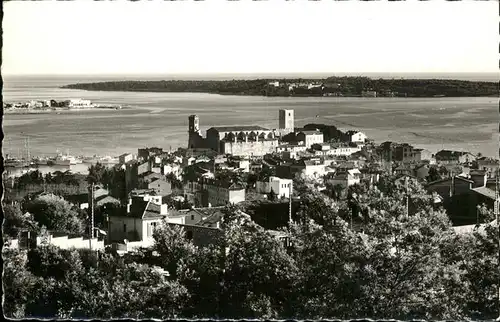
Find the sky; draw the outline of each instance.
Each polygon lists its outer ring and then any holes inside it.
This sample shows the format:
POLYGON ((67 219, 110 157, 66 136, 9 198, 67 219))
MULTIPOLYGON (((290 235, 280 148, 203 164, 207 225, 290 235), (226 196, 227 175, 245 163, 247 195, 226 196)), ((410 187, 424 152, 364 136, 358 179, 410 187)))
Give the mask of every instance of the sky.
POLYGON ((65 2, 56 1, 18 1, 4 2, 2 69, 3 75, 140 74, 212 74, 331 73, 412 72, 439 73, 472 72, 477 73, 498 72, 498 1, 427 1, 386 2, 278 0, 257 2, 245 0, 234 2, 212 0, 204 2, 184 1, 104 1, 78 0, 65 2))

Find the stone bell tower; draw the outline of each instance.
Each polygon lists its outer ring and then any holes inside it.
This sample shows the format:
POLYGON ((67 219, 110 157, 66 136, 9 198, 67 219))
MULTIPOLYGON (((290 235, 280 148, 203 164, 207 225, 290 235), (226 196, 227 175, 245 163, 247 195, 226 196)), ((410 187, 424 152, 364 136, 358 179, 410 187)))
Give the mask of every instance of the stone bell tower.
POLYGON ((203 138, 202 138, 200 129, 199 124, 199 117, 196 115, 190 115, 188 118, 189 122, 188 129, 188 148, 202 148, 203 146, 203 138))

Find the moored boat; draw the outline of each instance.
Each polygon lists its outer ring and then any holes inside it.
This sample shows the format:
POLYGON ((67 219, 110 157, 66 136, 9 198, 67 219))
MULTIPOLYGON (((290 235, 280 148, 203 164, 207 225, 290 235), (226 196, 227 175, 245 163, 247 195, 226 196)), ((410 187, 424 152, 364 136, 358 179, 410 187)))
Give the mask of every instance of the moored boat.
POLYGON ((49 160, 49 158, 41 157, 37 157, 39 158, 34 158, 32 162, 35 165, 47 165, 49 160))
POLYGON ((80 160, 70 155, 63 155, 59 154, 53 161, 53 164, 56 165, 66 166, 75 165, 83 162, 80 160))
POLYGON ((100 158, 99 163, 106 164, 118 164, 120 159, 109 156, 105 156, 107 157, 100 158))
POLYGON ((4 162, 4 167, 7 168, 23 168, 28 167, 30 166, 30 162, 28 161, 10 158, 11 159, 5 159, 4 162))

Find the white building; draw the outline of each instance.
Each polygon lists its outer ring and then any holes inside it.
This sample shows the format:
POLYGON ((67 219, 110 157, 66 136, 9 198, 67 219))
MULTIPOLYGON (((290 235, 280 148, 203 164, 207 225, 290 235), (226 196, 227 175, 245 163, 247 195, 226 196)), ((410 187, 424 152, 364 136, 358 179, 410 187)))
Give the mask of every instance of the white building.
POLYGON ((316 144, 320 144, 324 142, 324 140, 323 133, 319 131, 309 131, 305 130, 307 131, 302 131, 297 134, 297 141, 302 142, 303 142, 306 147, 307 148, 311 148, 312 145, 316 144))
POLYGON ((131 161, 135 159, 133 155, 130 153, 126 153, 119 156, 119 162, 120 164, 124 164, 131 161))
POLYGON ((308 84, 308 88, 309 90, 315 88, 320 88, 323 86, 320 84, 308 84))
POLYGON ((248 173, 250 170, 250 161, 248 160, 239 160, 238 163, 238 168, 242 170, 244 173, 248 173))
POLYGON ((365 143, 367 138, 367 136, 362 132, 355 131, 355 132, 350 135, 350 142, 357 143, 365 143))
POLYGON ((171 163, 173 164, 167 164, 163 166, 163 174, 166 175, 172 173, 177 179, 181 179, 181 175, 182 171, 180 165, 175 163, 171 163))
POLYGON ((146 247, 151 246, 154 242, 153 233, 156 227, 158 227, 166 216, 161 213, 162 207, 154 202, 135 199, 133 203, 131 203, 126 214, 118 215, 113 215, 109 217, 109 234, 111 242, 123 242, 127 239, 127 242, 134 242, 139 247, 146 247))
POLYGON ((146 202, 150 202, 160 207, 160 214, 163 215, 167 215, 168 213, 168 205, 163 203, 162 199, 163 199, 161 195, 154 195, 149 193, 148 190, 133 190, 131 194, 132 194, 132 198, 129 198, 129 201, 127 205, 127 211, 130 211, 133 201, 133 199, 142 199, 142 201, 146 202))
POLYGON ((271 189, 279 198, 283 197, 286 198, 290 198, 290 193, 293 188, 293 181, 290 179, 284 179, 277 177, 270 177, 268 182, 262 182, 260 181, 256 183, 256 189, 258 193, 266 193, 266 194, 271 192, 271 189))
POLYGON ((89 100, 75 99, 71 99, 69 102, 69 107, 72 108, 87 108, 95 106, 90 102, 92 101, 89 100))
POLYGON ((329 155, 338 156, 349 156, 357 152, 361 151, 361 147, 354 147, 344 146, 340 146, 334 148, 329 151, 328 152, 329 155))

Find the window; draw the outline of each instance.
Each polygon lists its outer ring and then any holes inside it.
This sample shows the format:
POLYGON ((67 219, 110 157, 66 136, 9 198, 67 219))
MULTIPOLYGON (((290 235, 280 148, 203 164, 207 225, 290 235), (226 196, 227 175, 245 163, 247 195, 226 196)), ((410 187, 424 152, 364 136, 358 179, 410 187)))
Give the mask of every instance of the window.
POLYGON ((196 216, 192 215, 191 216, 191 220, 194 220, 194 217, 196 216))
POLYGON ((127 232, 126 228, 126 224, 123 224, 123 232, 126 233, 127 232))
POLYGON ((189 241, 190 240, 193 238, 193 232, 191 231, 187 231, 186 233, 186 237, 189 241))

